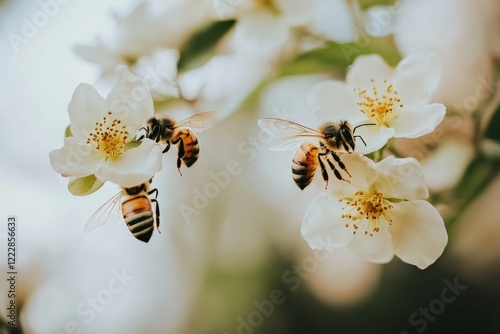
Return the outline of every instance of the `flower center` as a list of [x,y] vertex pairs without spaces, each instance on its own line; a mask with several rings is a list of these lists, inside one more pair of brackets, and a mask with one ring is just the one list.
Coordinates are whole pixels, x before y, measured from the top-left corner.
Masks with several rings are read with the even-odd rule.
[[384,80],[384,90],[381,95],[375,84],[374,79],[370,79],[374,86],[371,94],[365,90],[358,88],[354,90],[358,95],[358,106],[360,106],[360,111],[373,121],[378,125],[386,125],[393,115],[392,114],[395,108],[404,106],[398,96],[398,92],[394,89],[392,84],[388,84],[386,80]]
[[[101,122],[96,122],[96,126],[93,132],[90,133],[87,140],[87,144],[94,143],[96,148],[107,155],[108,158],[112,158],[122,153],[129,133],[126,129],[126,125],[121,125],[121,121],[114,118],[110,124],[108,119],[105,115]],[[108,111],[108,115],[112,115],[112,111]]]
[[[373,233],[378,232],[380,227],[380,216],[384,217],[391,226],[392,222],[388,215],[387,211],[393,208],[389,201],[384,198],[382,193],[376,192],[372,194],[368,194],[361,191],[355,193],[353,198],[346,201],[345,205],[342,209],[346,213],[341,214],[341,218],[352,220],[353,234],[355,234],[359,227],[366,222],[364,234],[367,235],[373,236]],[[348,228],[352,225],[346,222],[345,227]],[[343,201],[343,199],[339,199],[339,203]]]
[[274,12],[278,12],[277,7],[274,0],[254,0],[254,2],[257,8],[262,8],[269,9]]

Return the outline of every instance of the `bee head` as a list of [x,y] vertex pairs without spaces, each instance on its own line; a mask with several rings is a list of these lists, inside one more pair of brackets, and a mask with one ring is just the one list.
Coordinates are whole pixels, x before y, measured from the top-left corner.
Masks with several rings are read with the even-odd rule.
[[353,136],[353,132],[350,125],[347,121],[343,121],[339,122],[329,122],[320,127],[319,131],[323,133],[325,137],[325,141],[327,146],[332,150],[344,150],[349,153],[353,152],[355,148],[355,141]]
[[153,117],[149,119],[147,123],[147,138],[158,141],[157,139],[159,139],[160,127],[159,120],[154,117]]

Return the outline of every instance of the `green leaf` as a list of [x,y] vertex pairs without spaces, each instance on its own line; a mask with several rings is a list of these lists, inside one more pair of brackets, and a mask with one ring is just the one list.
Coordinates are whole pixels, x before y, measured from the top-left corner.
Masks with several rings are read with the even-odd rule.
[[391,66],[397,65],[401,58],[396,48],[392,37],[377,38],[363,35],[358,42],[340,44],[335,42],[329,41],[322,47],[308,51],[299,55],[283,66],[278,76],[298,75],[311,74],[332,71],[345,70],[359,55],[378,54]]
[[490,121],[485,133],[485,137],[491,139],[495,141],[500,142],[500,105],[499,105],[493,115]]
[[480,156],[473,160],[467,169],[462,179],[455,189],[455,193],[457,198],[464,202],[469,202],[477,196],[491,180],[494,173],[498,172],[495,162]]
[[200,65],[207,61],[210,57],[215,46],[221,39],[234,25],[236,21],[234,20],[230,20],[226,21],[220,21],[212,22],[201,29],[192,36],[180,50],[180,57],[178,65],[179,71],[185,71]]
[[65,138],[68,137],[72,137],[73,135],[71,131],[71,129],[70,125],[68,125],[65,130]]
[[279,76],[299,75],[304,74],[310,74],[331,71],[337,69],[345,69],[350,63],[343,54],[341,44],[330,42],[323,47],[311,50],[299,55],[284,66]]
[[387,6],[392,5],[398,1],[394,0],[358,0],[359,2],[360,8],[363,10],[365,10],[371,7],[376,5],[380,5]]
[[323,46],[306,52],[299,55],[284,64],[278,70],[274,76],[269,78],[256,87],[246,98],[244,105],[249,105],[257,100],[261,92],[265,90],[270,83],[274,80],[281,77],[297,75],[303,75],[333,72],[345,72],[347,68],[354,60],[359,55],[371,54],[375,53],[380,55],[390,66],[395,66],[402,59],[399,54],[391,37],[375,38],[365,36],[359,42],[341,44],[330,41]]
[[142,141],[137,140],[133,140],[131,141],[126,143],[124,147],[124,151],[135,148],[141,145],[142,143]]
[[84,177],[76,178],[70,181],[68,185],[68,189],[73,195],[77,196],[81,196],[88,195],[96,191],[101,188],[104,183],[100,181],[96,178],[94,174]]
[[468,167],[461,181],[453,190],[455,201],[455,213],[446,221],[450,231],[458,220],[461,215],[474,200],[491,182],[499,171],[497,164],[497,162],[490,160],[482,156],[477,156]]

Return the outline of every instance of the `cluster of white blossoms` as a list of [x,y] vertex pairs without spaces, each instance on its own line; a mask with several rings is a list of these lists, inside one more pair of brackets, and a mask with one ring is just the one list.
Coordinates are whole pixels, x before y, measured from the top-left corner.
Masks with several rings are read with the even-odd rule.
[[[135,141],[136,134],[155,113],[154,103],[168,99],[184,102],[195,112],[201,109],[217,110],[222,118],[237,110],[243,102],[271,73],[286,50],[294,50],[285,60],[308,50],[304,36],[315,37],[316,41],[335,40],[345,42],[355,39],[354,24],[348,8],[340,1],[316,0],[306,5],[300,1],[194,1],[172,1],[156,10],[150,2],[141,3],[127,16],[116,17],[120,33],[106,41],[99,40],[94,46],[77,46],[77,51],[84,59],[100,64],[104,77],[116,73],[120,66],[128,68],[105,100],[90,85],[82,84],[76,89],[68,109],[71,123],[71,135],[66,137],[64,148],[50,152],[51,164],[59,174],[72,178],[72,182],[85,181],[88,189],[78,194],[85,194],[95,191],[107,180],[126,188],[149,181],[161,168],[161,147],[150,139]],[[442,71],[439,57],[431,51],[422,50],[408,54],[393,69],[377,54],[358,56],[348,69],[345,81],[331,80],[322,81],[312,88],[307,98],[315,116],[324,121],[346,120],[354,127],[369,124],[356,130],[356,152],[341,156],[351,178],[331,187],[310,205],[302,229],[302,234],[312,248],[333,246],[323,240],[335,240],[334,247],[347,246],[363,259],[379,263],[388,262],[395,253],[404,261],[425,268],[441,255],[448,240],[443,220],[433,206],[423,200],[429,195],[420,164],[413,158],[398,159],[387,155],[393,148],[392,138],[416,138],[432,132],[445,116],[446,108],[442,103],[431,103],[432,94],[438,89]],[[211,58],[205,49],[192,53],[191,37],[215,26],[219,37],[212,39],[214,49]],[[346,18],[342,28],[325,19],[334,12]],[[362,154],[371,154],[376,163]],[[249,48],[240,48],[242,40]],[[191,20],[181,19],[189,13]],[[200,43],[201,34],[194,39]]]
[[448,240],[443,220],[437,210],[427,201],[428,191],[420,164],[416,159],[388,156],[376,163],[362,154],[384,149],[392,137],[414,138],[432,132],[443,119],[446,111],[444,104],[429,103],[440,77],[440,60],[434,53],[427,51],[418,51],[402,59],[395,69],[390,68],[378,55],[359,56],[348,71],[345,83],[340,81],[323,81],[313,88],[308,97],[317,117],[325,121],[344,119],[349,121],[354,126],[362,124],[373,124],[359,129],[356,146],[356,153],[342,155],[342,160],[352,176],[348,182],[340,182],[323,193],[309,206],[302,227],[302,235],[313,249],[329,247],[334,248],[346,246],[361,258],[376,263],[388,263],[395,254],[402,260],[423,269],[433,263],[443,252]]
[[105,99],[91,85],[82,83],[76,89],[69,104],[68,109],[70,120],[70,135],[65,138],[63,148],[49,152],[50,161],[55,171],[74,180],[91,177],[88,191],[76,194],[84,195],[97,190],[104,182],[109,181],[124,187],[130,187],[139,185],[148,181],[162,168],[161,162],[162,152],[161,145],[150,139],[145,138],[140,141],[135,140],[137,134],[154,114],[153,100],[150,92],[141,79],[124,70],[121,80],[113,88]]

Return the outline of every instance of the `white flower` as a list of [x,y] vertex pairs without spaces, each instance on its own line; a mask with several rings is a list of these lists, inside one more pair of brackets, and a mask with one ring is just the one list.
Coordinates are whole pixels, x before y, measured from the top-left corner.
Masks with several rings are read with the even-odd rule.
[[125,71],[122,78],[105,99],[91,86],[87,84],[80,84],[76,89],[68,108],[72,137],[66,137],[62,149],[51,151],[49,155],[52,166],[57,172],[66,177],[82,177],[94,174],[100,182],[111,181],[123,187],[131,187],[148,181],[155,173],[161,169],[161,159],[162,155],[160,145],[149,139],[144,139],[140,145],[134,148],[130,148],[126,145],[133,140],[140,129],[154,113],[152,100],[149,90],[145,87],[140,79]]
[[431,132],[443,120],[446,109],[444,105],[436,103],[428,104],[433,92],[437,87],[441,72],[439,58],[433,53],[426,51],[418,51],[402,59],[395,69],[388,66],[380,56],[376,55],[360,56],[355,60],[346,77],[346,83],[339,81],[329,80],[318,84],[310,92],[309,100],[317,117],[325,121],[344,119],[349,120],[353,126],[371,123],[376,125],[362,127],[358,131],[366,143],[366,147],[357,139],[356,148],[358,152],[367,153],[377,150],[384,146],[390,137],[400,137],[415,138]]
[[500,7],[497,0],[489,0],[477,1],[473,4],[467,0],[444,0],[440,1],[426,0],[416,1],[406,0],[400,2],[394,28],[394,42],[401,54],[406,55],[423,48],[429,49],[438,54],[442,61],[442,78],[439,86],[434,95],[435,99],[462,112],[472,112],[488,97],[489,93],[495,90],[492,75],[495,65],[495,53],[498,58],[500,47]]
[[302,235],[313,249],[329,247],[336,248],[346,245],[354,254],[367,261],[378,263],[387,263],[396,255],[404,261],[423,269],[433,263],[441,255],[448,240],[443,220],[436,209],[424,199],[429,195],[425,184],[422,169],[414,158],[398,159],[389,157],[376,164],[372,160],[357,154],[343,155],[343,160],[352,175],[351,183],[338,187],[329,193],[323,193],[309,206],[301,231]]
[[249,57],[244,54],[238,53],[233,53],[225,55],[219,55],[212,58],[204,65],[184,73],[179,78],[179,84],[184,97],[190,100],[196,101],[195,107],[199,110],[217,110],[218,116],[221,119],[231,114],[240,108],[242,104],[248,96],[271,72],[272,68],[270,64],[259,58]]
[[220,0],[213,1],[215,11],[221,19],[237,19],[236,35],[242,43],[250,46],[249,51],[267,51],[282,47],[286,42],[291,41],[295,28],[306,28],[318,36],[346,41],[351,41],[354,37],[354,24],[349,18],[348,8],[343,0],[314,0],[310,1],[296,0],[238,0],[234,1]]
[[179,93],[175,81],[177,73],[177,64],[179,57],[179,50],[198,28],[212,19],[208,14],[209,5],[197,0],[183,0],[181,1],[170,1],[162,3],[141,2],[127,15],[113,17],[117,22],[117,30],[113,37],[107,38],[99,37],[92,46],[80,45],[75,48],[76,53],[86,60],[101,65],[103,77],[109,77],[115,74],[118,68],[125,66],[133,73],[146,81],[150,88],[154,98],[160,100],[169,97],[178,97]]
[[179,88],[176,80],[177,78],[177,65],[179,58],[179,51],[172,49],[164,49],[162,48],[157,50],[151,55],[140,57],[132,68],[133,73],[143,79],[150,89],[152,95],[155,100],[161,100],[169,97],[178,98],[179,96]]

